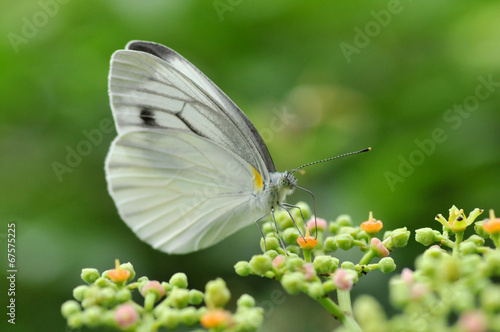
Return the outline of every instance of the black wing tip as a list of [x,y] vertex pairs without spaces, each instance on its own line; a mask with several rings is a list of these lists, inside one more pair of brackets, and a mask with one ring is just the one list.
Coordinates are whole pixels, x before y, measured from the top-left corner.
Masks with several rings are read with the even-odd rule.
[[126,50],[129,50],[143,52],[153,55],[161,59],[165,60],[172,56],[176,56],[177,52],[161,44],[153,42],[147,41],[134,40],[129,42],[126,46]]

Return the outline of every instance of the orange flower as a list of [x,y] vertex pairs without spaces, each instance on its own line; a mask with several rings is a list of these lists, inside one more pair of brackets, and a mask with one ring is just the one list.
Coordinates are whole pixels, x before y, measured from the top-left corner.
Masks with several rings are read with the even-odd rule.
[[310,235],[308,226],[307,228],[306,226],[306,233],[304,237],[301,236],[297,238],[297,242],[302,250],[310,250],[314,248],[318,243],[318,240]]
[[491,208],[490,212],[490,216],[489,220],[483,223],[482,226],[485,232],[489,234],[499,234],[500,232],[500,218],[496,218],[493,210]]
[[231,319],[231,314],[223,309],[212,309],[207,311],[202,315],[200,320],[200,324],[207,329],[218,328],[230,325]]
[[108,271],[107,275],[109,279],[116,283],[118,283],[126,281],[130,276],[130,271],[123,269],[120,268],[120,264],[118,259],[116,259],[115,262],[115,269]]
[[382,221],[374,219],[372,211],[370,211],[369,214],[369,218],[368,220],[363,222],[360,226],[362,230],[369,234],[375,234],[379,232],[382,229],[383,225]]

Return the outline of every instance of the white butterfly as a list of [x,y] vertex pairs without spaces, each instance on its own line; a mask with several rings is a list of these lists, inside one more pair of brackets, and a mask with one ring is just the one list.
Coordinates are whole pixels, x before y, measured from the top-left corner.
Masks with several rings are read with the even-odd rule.
[[256,129],[242,111],[208,78],[178,53],[162,45],[150,42],[132,41],[122,50],[115,52],[112,57],[109,79],[109,93],[118,136],[113,142],[106,160],[106,175],[109,190],[123,219],[141,239],[158,249],[170,253],[187,253],[211,246],[245,226],[250,224],[285,204],[284,199],[297,187],[293,172],[276,172],[272,159],[266,146]]

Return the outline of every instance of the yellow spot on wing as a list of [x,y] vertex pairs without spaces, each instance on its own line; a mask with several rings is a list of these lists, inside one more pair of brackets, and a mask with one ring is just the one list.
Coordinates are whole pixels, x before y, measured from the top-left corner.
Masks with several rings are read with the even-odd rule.
[[263,187],[263,181],[261,176],[257,170],[252,166],[251,167],[253,172],[254,178],[253,176],[254,190],[256,190],[261,191]]

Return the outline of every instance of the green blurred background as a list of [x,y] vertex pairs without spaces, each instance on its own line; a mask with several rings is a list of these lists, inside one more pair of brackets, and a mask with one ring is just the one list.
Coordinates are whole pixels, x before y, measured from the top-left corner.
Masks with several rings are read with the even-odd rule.
[[[86,138],[83,132],[98,129],[100,121],[112,118],[107,95],[107,78],[110,55],[134,39],[154,41],[172,47],[196,65],[239,105],[265,137],[278,170],[284,171],[308,162],[371,146],[372,152],[311,167],[299,179],[299,184],[315,192],[319,216],[330,219],[347,212],[358,223],[366,220],[371,209],[388,229],[406,226],[413,231],[409,246],[392,253],[400,270],[424,249],[413,241],[413,232],[417,227],[439,227],[433,219],[437,213],[446,214],[453,203],[467,212],[476,207],[500,210],[499,199],[500,83],[500,3],[489,1],[370,1],[328,2],[223,0],[219,1],[44,0],[2,2],[0,17],[0,88],[2,99],[0,130],[0,210],[2,251],[6,252],[7,223],[17,222],[17,244],[16,326],[9,325],[3,308],[0,323],[0,331],[62,331],[67,330],[59,308],[78,284],[81,267],[111,268],[115,258],[133,263],[138,274],[166,281],[174,271],[187,272],[191,287],[201,289],[207,281],[219,276],[225,278],[235,298],[247,291],[267,310],[264,331],[331,331],[337,324],[316,303],[304,296],[285,295],[278,283],[254,277],[239,278],[233,271],[233,264],[258,252],[259,234],[253,225],[209,249],[191,255],[171,256],[156,251],[136,238],[119,217],[105,186],[103,162],[115,132],[103,134],[103,138],[72,170],[57,177],[53,162],[64,164],[68,149],[74,149]],[[369,293],[385,303],[388,277],[376,271],[359,282],[354,294]],[[1,255],[1,307],[7,305],[6,254]],[[294,118],[280,118],[284,126],[270,131],[272,119],[284,110]],[[311,201],[309,196],[297,192],[288,202]],[[360,256],[356,251],[342,258]]]

